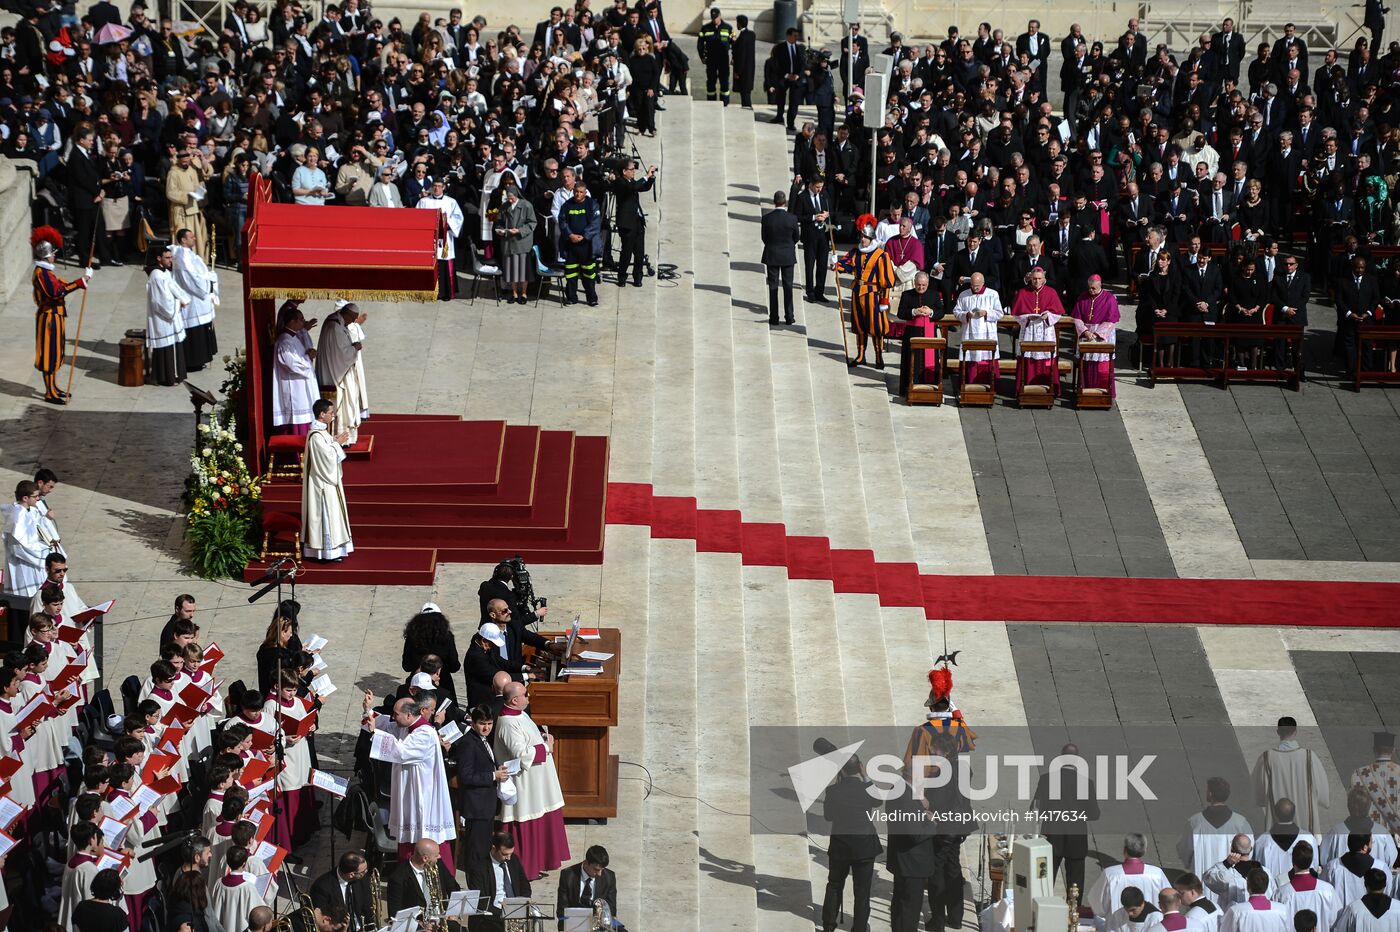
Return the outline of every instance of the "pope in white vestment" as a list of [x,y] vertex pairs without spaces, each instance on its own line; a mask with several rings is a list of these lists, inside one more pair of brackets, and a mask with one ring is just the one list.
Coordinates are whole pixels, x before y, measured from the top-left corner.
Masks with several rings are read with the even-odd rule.
[[352,304],[346,304],[329,317],[322,326],[315,363],[318,382],[322,389],[331,388],[335,390],[336,405],[330,429],[333,435],[347,434],[347,443],[352,444],[358,440],[361,406],[360,394],[355,385],[362,369],[357,369],[360,347],[349,331],[349,321],[358,315],[358,309]]
[[315,403],[317,418],[307,438],[304,454],[303,499],[302,505],[303,547],[305,556],[320,560],[340,560],[354,551],[343,484],[342,465],[346,454],[339,444],[344,437],[332,437],[328,428],[336,407],[329,401],[320,400]]
[[513,682],[505,690],[506,701],[495,726],[494,749],[496,761],[519,760],[519,772],[515,775],[516,799],[503,803],[501,817],[503,828],[516,840],[516,854],[528,880],[535,880],[542,872],[555,870],[569,860],[569,849],[564,827],[562,810],[565,804],[552,752],[552,738],[547,738],[524,710],[528,702],[525,685]]
[[[389,833],[398,843],[400,864],[407,863],[417,840],[429,839],[442,845],[441,856],[449,872],[455,872],[450,843],[457,835],[439,736],[432,723],[418,713],[411,698],[396,701],[394,716],[378,715],[366,721],[372,734],[371,757],[391,763]],[[365,707],[367,712],[374,698],[367,693]]]

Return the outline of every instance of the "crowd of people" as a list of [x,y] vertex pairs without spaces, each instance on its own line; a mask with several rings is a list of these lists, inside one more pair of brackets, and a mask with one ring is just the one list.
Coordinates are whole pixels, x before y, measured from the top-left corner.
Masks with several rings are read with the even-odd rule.
[[[1208,355],[1211,350],[1152,339],[1155,322],[1308,324],[1309,304],[1328,294],[1337,308],[1336,364],[1345,373],[1355,366],[1359,324],[1400,320],[1400,264],[1387,259],[1400,234],[1395,188],[1400,176],[1400,114],[1397,110],[1400,42],[1382,51],[1363,35],[1351,50],[1312,49],[1291,23],[1274,43],[1261,42],[1252,61],[1235,21],[1228,18],[1181,54],[1150,44],[1134,18],[1119,36],[1095,41],[1076,24],[1058,41],[1059,74],[1051,78],[1052,40],[1033,19],[1018,37],[983,22],[968,36],[953,25],[944,41],[912,45],[896,34],[883,54],[890,56],[890,96],[879,103],[862,99],[873,47],[854,25],[839,54],[804,47],[795,29],[774,46],[763,75],[768,98],[795,136],[788,208],[800,221],[804,287],[809,301],[826,302],[831,233],[860,245],[840,261],[843,284],[852,290],[853,329],[860,346],[873,339],[878,366],[884,337],[949,313],[988,322],[1024,307],[1038,327],[1067,312],[1080,331],[1111,332],[1120,310],[1102,285],[1126,285],[1139,339],[1161,358]],[[1282,348],[1262,340],[1239,351],[1250,358],[1211,361],[1239,367],[1284,366]],[[796,102],[815,105],[818,119],[796,126]],[[846,104],[837,121],[835,81],[842,81]],[[1371,32],[1384,28],[1379,10]],[[844,87],[849,66],[856,86]]]

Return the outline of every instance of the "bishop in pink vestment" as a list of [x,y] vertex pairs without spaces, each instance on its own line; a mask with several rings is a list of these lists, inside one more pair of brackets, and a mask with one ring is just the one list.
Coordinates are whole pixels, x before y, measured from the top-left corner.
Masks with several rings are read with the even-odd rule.
[[[1111,344],[1116,343],[1116,325],[1121,316],[1116,296],[1104,289],[1100,276],[1092,275],[1088,280],[1088,290],[1079,296],[1071,312],[1076,328],[1077,341],[1094,339]],[[1085,359],[1083,387],[1107,389],[1111,397],[1115,395],[1115,385],[1112,357],[1107,354],[1089,353]]]

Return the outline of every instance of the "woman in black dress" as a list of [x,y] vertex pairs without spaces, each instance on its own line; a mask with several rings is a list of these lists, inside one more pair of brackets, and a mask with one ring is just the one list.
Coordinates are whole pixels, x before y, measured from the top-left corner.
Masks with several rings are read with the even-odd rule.
[[442,674],[438,689],[455,703],[457,699],[453,675],[461,670],[461,659],[449,621],[436,604],[430,602],[424,604],[420,612],[411,618],[406,625],[403,632],[404,641],[402,659],[402,668],[407,674],[417,670],[422,657],[429,654],[437,655],[443,662]]
[[1179,281],[1173,267],[1173,254],[1165,248],[1158,252],[1155,267],[1139,287],[1136,317],[1136,332],[1141,342],[1154,342],[1154,364],[1163,365],[1168,355],[1175,356],[1176,337],[1155,337],[1155,323],[1179,320],[1181,298]]
[[75,932],[126,932],[131,927],[126,912],[118,904],[122,898],[122,885],[120,874],[114,869],[109,868],[98,872],[93,878],[90,891],[90,898],[79,903],[73,910],[72,922]]
[[1244,202],[1237,206],[1236,215],[1245,239],[1256,240],[1266,235],[1273,230],[1273,212],[1269,203],[1262,198],[1262,186],[1256,178],[1246,184],[1246,196]]
[[[1253,257],[1245,257],[1237,267],[1232,268],[1227,285],[1227,310],[1225,318],[1228,323],[1246,325],[1265,325],[1265,312],[1268,301],[1268,285],[1257,272],[1257,263]],[[1236,339],[1231,341],[1236,369],[1258,368],[1260,352],[1265,342],[1261,340]]]
[[654,136],[656,131],[654,117],[656,95],[660,88],[660,69],[652,49],[650,37],[640,35],[634,43],[633,52],[626,62],[632,77],[632,83],[629,90],[629,110],[636,120],[638,130],[645,135]]

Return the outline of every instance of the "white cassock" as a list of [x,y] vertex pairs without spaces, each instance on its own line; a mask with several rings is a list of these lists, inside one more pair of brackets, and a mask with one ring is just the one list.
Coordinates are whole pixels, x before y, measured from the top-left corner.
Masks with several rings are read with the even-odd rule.
[[255,875],[246,871],[228,873],[214,885],[209,911],[213,913],[225,931],[248,929],[248,916],[256,907],[269,905],[259,893],[255,884]]
[[178,284],[170,271],[157,267],[151,271],[147,283],[147,349],[158,349],[170,347],[184,341],[186,328],[182,305],[190,301],[190,297]]
[[1153,906],[1150,911],[1145,911],[1138,920],[1132,919],[1127,913],[1126,909],[1120,906],[1109,915],[1106,924],[1106,932],[1145,932],[1161,927],[1162,914]]
[[1194,902],[1186,909],[1184,914],[1193,925],[1204,932],[1218,932],[1223,910],[1215,903],[1203,895]]
[[1135,887],[1141,891],[1147,903],[1156,904],[1159,891],[1171,886],[1163,871],[1159,868],[1136,859],[1128,859],[1124,863],[1107,867],[1091,887],[1084,899],[1085,904],[1092,908],[1096,916],[1108,916],[1121,906],[1121,892],[1128,887]]
[[1278,799],[1287,798],[1295,804],[1296,810],[1295,822],[1305,831],[1321,830],[1324,823],[1321,811],[1329,805],[1329,788],[1322,760],[1311,750],[1300,747],[1297,741],[1289,739],[1262,753],[1252,771],[1252,780],[1257,804],[1265,809],[1266,825],[1273,823],[1272,806]]
[[[309,785],[312,766],[308,743],[303,739],[285,745],[283,757],[283,765],[277,776],[277,786],[280,791],[289,792],[299,790]],[[300,697],[293,697],[291,701],[280,705],[270,698],[266,703],[263,710],[266,717],[274,719],[280,711],[290,717],[301,721],[309,712],[307,705]]]
[[324,560],[337,559],[353,552],[347,505],[343,486],[341,465],[345,458],[344,452],[321,422],[314,422],[305,443],[302,514],[303,526],[303,548],[306,556]]
[[1352,901],[1342,910],[1332,926],[1331,932],[1400,932],[1400,903],[1383,894],[1368,894],[1363,897]]
[[1287,907],[1289,926],[1293,927],[1293,917],[1302,909],[1312,910],[1317,918],[1317,930],[1329,929],[1343,905],[1334,887],[1311,872],[1304,872],[1280,883],[1272,898]]
[[[506,761],[513,758],[520,760],[520,771],[514,778],[518,793],[514,802],[502,804],[501,819],[503,823],[532,821],[565,806],[553,755],[548,751],[539,728],[526,713],[507,714],[502,713],[495,726],[494,751],[497,761]],[[534,762],[540,747],[545,747],[544,759],[539,763]]]
[[63,872],[60,897],[58,923],[65,929],[73,928],[72,915],[75,908],[82,902],[91,897],[91,883],[98,873],[97,858],[87,853],[79,853],[72,856],[68,861]]
[[1199,922],[1197,918],[1179,911],[1157,913],[1158,920],[1157,924],[1163,932],[1207,932],[1207,927]]
[[1370,855],[1363,852],[1354,852],[1329,861],[1323,868],[1321,875],[1336,891],[1339,903],[1345,905],[1365,894],[1364,876],[1367,871],[1373,868],[1378,868],[1389,873],[1383,865],[1375,861]]
[[[963,291],[958,297],[953,312],[961,325],[962,340],[997,340],[998,334],[997,324],[1004,312],[999,296],[995,290],[985,287],[981,294],[974,294],[971,289]],[[960,355],[964,361],[985,361],[997,359],[999,354],[988,351],[964,352]],[[987,310],[986,318],[973,317],[972,312],[978,310]]]
[[375,721],[376,734],[382,734],[390,740],[373,739],[372,748],[392,764],[388,833],[400,844],[411,844],[425,838],[441,843],[456,838],[455,824],[445,769],[437,732],[428,721],[421,719],[407,728],[399,727],[389,716],[379,715]]
[[1245,901],[1232,906],[1226,912],[1221,925],[1221,932],[1293,932],[1287,907],[1261,895],[1253,895]]
[[[1263,870],[1263,865],[1253,860],[1234,865],[1226,863],[1222,860],[1206,869],[1202,877],[1203,883],[1215,896],[1216,902],[1224,909],[1243,903],[1248,899],[1246,884],[1246,876],[1256,865]],[[1274,888],[1272,875],[1269,875],[1269,887],[1265,895],[1272,894]]]
[[33,782],[33,768],[28,756],[25,752],[26,740],[14,729],[18,719],[15,714],[19,711],[23,704],[19,697],[12,701],[0,700],[0,749],[5,757],[12,757],[21,760],[21,767],[11,778],[9,794],[14,801],[24,806],[33,806],[36,800]]
[[278,336],[274,350],[272,389],[273,426],[308,424],[313,421],[312,406],[320,397],[314,366],[309,352],[312,348],[310,334],[304,330],[296,332],[287,331]]
[[440,260],[455,260],[455,240],[460,233],[464,224],[464,216],[460,206],[455,199],[447,196],[436,198],[429,195],[419,199],[416,208],[437,210],[443,215],[447,229],[447,235],[443,242],[437,257]]
[[47,579],[44,562],[49,550],[44,544],[38,530],[39,513],[36,508],[25,508],[16,503],[6,506],[4,516],[4,549],[5,553],[4,590],[5,594],[33,598]]
[[[128,895],[144,893],[152,889],[157,883],[154,860],[141,861],[138,857],[133,859],[123,876],[123,892]],[[142,842],[158,836],[158,818],[153,810],[148,810],[145,814],[133,816],[128,822],[129,826],[124,844],[140,853],[144,851]],[[116,817],[109,801],[102,803],[102,815]],[[120,797],[131,802],[131,794],[123,790],[112,790],[113,797]]]
[[1323,836],[1318,855],[1319,863],[1329,864],[1347,853],[1348,838],[1350,834],[1368,834],[1371,839],[1370,856],[1375,859],[1380,867],[1387,870],[1394,864],[1397,858],[1397,847],[1394,839],[1381,824],[1373,822],[1368,818],[1362,817],[1360,825],[1350,818],[1337,824]]
[[508,175],[515,179],[517,188],[524,191],[519,178],[511,169],[507,168],[499,173],[493,170],[486,171],[484,176],[480,201],[481,240],[490,241],[493,235],[493,219],[489,215],[492,195],[501,184],[504,177]]
[[1293,867],[1292,852],[1299,841],[1306,841],[1313,849],[1313,860],[1310,867],[1318,867],[1318,842],[1313,836],[1305,832],[1294,835],[1289,832],[1280,834],[1262,833],[1256,837],[1253,854],[1254,859],[1260,863],[1276,885],[1283,883]]
[[171,246],[172,258],[172,274],[176,284],[188,297],[188,302],[183,311],[183,323],[186,330],[195,327],[213,323],[215,316],[215,306],[217,298],[217,280],[203,259],[195,250],[179,245]]
[[[1207,867],[1224,861],[1230,850],[1230,846],[1234,835],[1243,834],[1253,837],[1255,833],[1245,816],[1223,805],[1215,805],[1194,814],[1187,820],[1185,830],[1178,842],[1177,853],[1186,869],[1199,875]],[[1214,894],[1207,887],[1203,893],[1214,901]]]
[[[360,417],[362,421],[370,418],[370,412],[366,378],[363,357],[363,349],[356,353],[354,366],[356,375],[355,386],[358,391],[358,402],[360,406]],[[366,340],[366,334],[362,325],[357,322],[351,322],[347,328],[353,341],[363,346]]]
[[[42,540],[49,549],[67,555],[61,544],[60,535],[55,523],[48,516],[50,508],[41,496],[36,506],[38,514],[37,530]],[[36,611],[42,611],[42,603]]]
[[331,314],[322,325],[315,363],[318,385],[336,390],[336,408],[330,432],[336,435],[346,431],[349,435],[348,443],[357,442],[361,407],[357,391],[352,383],[358,379],[356,366],[359,350],[341,314]]

